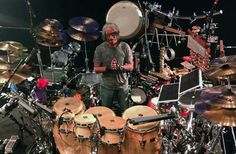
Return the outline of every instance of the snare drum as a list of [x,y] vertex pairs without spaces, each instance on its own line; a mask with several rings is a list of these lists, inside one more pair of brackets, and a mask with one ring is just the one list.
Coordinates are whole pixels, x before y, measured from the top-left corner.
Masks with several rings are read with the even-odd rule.
[[60,153],[77,153],[82,149],[78,148],[80,144],[75,140],[75,136],[73,133],[74,123],[73,121],[75,116],[83,113],[85,109],[84,104],[81,100],[75,98],[69,97],[65,98],[62,98],[57,101],[54,105],[53,107],[53,111],[55,111],[57,115],[57,119],[54,121],[53,126],[53,134],[56,145]]
[[[130,123],[128,123],[128,127],[125,132],[125,140],[123,144],[122,145],[122,153],[135,154],[147,153],[150,154],[158,153],[160,150],[160,140],[158,140],[159,132],[158,125],[159,127],[159,122],[149,122],[151,123],[147,123],[138,125],[133,125]],[[124,120],[135,118],[150,116],[154,116],[158,115],[158,113],[150,107],[142,105],[138,105],[129,108],[124,112],[122,116]]]
[[144,27],[144,21],[145,21],[142,10],[134,3],[130,1],[121,1],[116,3],[109,9],[109,10],[106,16],[106,22],[115,23],[119,28],[120,32],[119,34],[121,39],[130,39],[134,37],[139,34]]

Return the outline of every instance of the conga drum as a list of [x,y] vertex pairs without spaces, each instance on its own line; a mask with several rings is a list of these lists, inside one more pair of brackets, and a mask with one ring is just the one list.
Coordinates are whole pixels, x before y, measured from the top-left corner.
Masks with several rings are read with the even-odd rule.
[[79,148],[79,144],[80,143],[76,142],[75,137],[73,132],[74,124],[74,117],[79,114],[83,113],[85,109],[84,103],[80,100],[76,98],[68,97],[64,98],[62,98],[57,101],[54,105],[53,107],[53,111],[55,111],[57,115],[57,117],[53,124],[53,128],[52,129],[55,142],[57,148],[60,153],[70,153],[70,154],[74,153],[78,153],[82,150]]
[[85,111],[85,113],[93,114],[93,115],[97,116],[98,119],[105,117],[111,116],[115,116],[115,113],[110,109],[106,107],[100,106],[94,106],[96,107],[92,107]]
[[98,153],[105,154],[118,154],[120,151],[121,153],[121,145],[123,142],[125,138],[124,129],[125,131],[126,125],[126,120],[123,119],[123,118],[116,116],[107,116],[100,119],[99,120],[101,126],[100,133],[100,144],[98,150],[99,150]]
[[[127,128],[125,131],[125,140],[123,144],[122,145],[122,153],[129,154],[152,154],[159,153],[160,149],[160,140],[158,139],[159,133],[158,125],[159,127],[159,122],[152,122],[136,125],[134,125],[128,122]],[[147,106],[141,105],[137,105],[126,109],[122,116],[123,119],[128,120],[128,119],[158,115],[158,113],[153,109]]]

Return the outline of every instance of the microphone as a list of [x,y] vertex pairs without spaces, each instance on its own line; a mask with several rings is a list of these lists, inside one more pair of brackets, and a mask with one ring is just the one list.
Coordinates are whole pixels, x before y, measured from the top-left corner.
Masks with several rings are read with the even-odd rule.
[[152,116],[142,117],[129,119],[130,123],[134,125],[137,125],[146,123],[158,121],[162,120],[175,118],[175,115],[172,113],[168,114],[163,114],[155,116]]

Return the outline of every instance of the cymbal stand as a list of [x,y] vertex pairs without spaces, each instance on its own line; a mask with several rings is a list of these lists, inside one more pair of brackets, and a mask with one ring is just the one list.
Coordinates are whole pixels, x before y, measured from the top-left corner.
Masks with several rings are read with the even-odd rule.
[[50,64],[51,69],[52,73],[51,71],[52,79],[53,83],[55,83],[54,69],[54,63],[53,65],[52,55],[51,46],[49,45],[48,47],[50,59],[51,66]]
[[43,77],[43,73],[42,66],[43,66],[41,57],[41,53],[40,49],[37,49],[37,53],[36,53],[39,66],[40,76],[41,77]]
[[86,73],[89,73],[90,72],[89,69],[88,63],[89,61],[87,52],[86,41],[84,41],[84,45],[85,57],[85,65]]
[[216,153],[214,151],[216,146],[219,142],[219,140],[221,136],[221,134],[224,128],[222,127],[224,126],[219,126],[218,131],[217,129],[217,133],[212,142],[207,144],[206,146],[208,147],[206,147],[208,152],[211,154],[212,153]]

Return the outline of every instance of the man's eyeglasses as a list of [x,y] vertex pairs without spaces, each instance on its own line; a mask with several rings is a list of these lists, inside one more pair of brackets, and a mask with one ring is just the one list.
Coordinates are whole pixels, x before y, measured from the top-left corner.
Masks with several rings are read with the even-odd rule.
[[114,32],[110,33],[107,33],[106,36],[109,37],[111,36],[114,37],[118,36],[118,32]]

